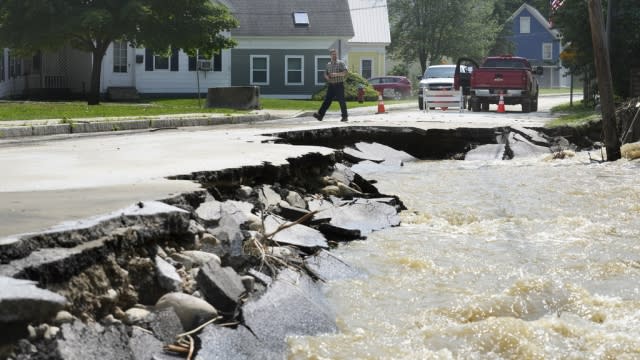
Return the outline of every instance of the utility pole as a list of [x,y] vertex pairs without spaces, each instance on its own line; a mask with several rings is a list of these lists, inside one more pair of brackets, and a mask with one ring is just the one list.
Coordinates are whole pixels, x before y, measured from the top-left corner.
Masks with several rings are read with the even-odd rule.
[[596,71],[600,95],[600,99],[604,136],[604,140],[607,156],[607,161],[615,161],[621,158],[620,141],[617,134],[617,130],[615,114],[615,106],[613,98],[613,88],[608,49],[605,37],[605,30],[603,24],[602,5],[600,0],[589,0],[588,5]]

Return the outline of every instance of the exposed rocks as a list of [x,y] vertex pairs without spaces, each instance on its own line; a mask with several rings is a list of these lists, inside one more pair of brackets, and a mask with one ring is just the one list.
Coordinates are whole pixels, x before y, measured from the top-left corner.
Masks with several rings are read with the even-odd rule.
[[229,314],[231,318],[242,300],[241,298],[245,292],[241,277],[231,267],[222,267],[217,262],[213,261],[205,264],[201,269],[196,277],[202,296],[217,309],[226,314]]
[[210,304],[206,301],[197,297],[187,294],[173,292],[175,293],[168,293],[159,299],[155,306],[156,311],[168,308],[172,308],[175,312],[179,319],[185,329],[191,329],[206,321],[210,320],[218,316],[217,310]]
[[180,276],[174,267],[166,261],[157,255],[155,258],[156,272],[159,285],[165,290],[170,291],[182,291],[182,280]]
[[[395,216],[401,204],[394,196],[396,207],[367,199],[380,196],[375,187],[345,166],[313,155],[305,165],[292,158],[294,166],[283,172],[267,166],[268,173],[284,182],[239,184],[234,187],[213,181],[218,175],[200,173],[195,176],[205,180],[209,195],[185,195],[185,199],[171,198],[169,202],[180,207],[154,202],[142,202],[112,214],[65,225],[43,234],[29,234],[2,241],[1,275],[31,279],[56,293],[44,290],[61,301],[50,308],[40,306],[41,316],[22,319],[26,337],[28,323],[42,323],[41,327],[54,330],[34,331],[31,337],[12,347],[15,354],[51,352],[53,359],[98,358],[108,359],[169,358],[163,348],[177,341],[176,336],[209,322],[206,327],[193,334],[200,344],[208,343],[202,339],[214,333],[230,334],[236,340],[223,340],[250,349],[243,339],[244,330],[251,336],[245,339],[270,358],[280,358],[286,346],[283,338],[290,334],[311,334],[336,330],[333,316],[323,303],[315,279],[335,277],[327,268],[332,266],[335,274],[344,272],[343,276],[351,276],[355,272],[345,264],[330,263],[324,254],[323,260],[312,260],[319,249],[328,249],[331,242],[358,239],[374,229],[398,225],[386,211],[391,210]],[[338,216],[364,217],[366,207],[370,210],[369,226],[361,224],[354,230],[332,218]],[[197,351],[225,352],[212,341]],[[320,195],[326,186],[336,186],[333,195]],[[2,330],[13,324],[7,319],[0,321]],[[228,329],[215,324],[223,321],[234,325]],[[323,217],[313,218],[316,211],[327,211]],[[258,345],[254,333],[261,337]],[[357,212],[353,209],[367,203]],[[74,354],[74,348],[85,346]]]
[[131,350],[129,347],[129,337],[125,326],[115,324],[104,326],[95,323],[91,324],[84,324],[80,321],[76,321],[71,324],[65,324],[61,326],[60,336],[57,337],[54,348],[58,354],[58,358],[63,359],[131,359]]
[[287,350],[285,338],[290,335],[312,335],[336,332],[337,328],[335,318],[320,289],[320,285],[305,274],[289,270],[283,270],[278,276],[266,294],[256,301],[250,302],[243,306],[243,311],[244,322],[234,329],[212,326],[205,328],[200,336],[203,345],[198,354],[200,359],[206,359],[225,358],[219,354],[234,354],[233,359],[282,359]]

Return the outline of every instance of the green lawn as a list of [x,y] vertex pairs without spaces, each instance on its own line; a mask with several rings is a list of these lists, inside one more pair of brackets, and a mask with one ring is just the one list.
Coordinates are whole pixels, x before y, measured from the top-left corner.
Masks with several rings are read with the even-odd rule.
[[551,113],[559,117],[547,123],[547,126],[551,127],[564,126],[578,126],[593,121],[597,121],[601,119],[601,114],[590,107],[583,106],[582,102],[574,102],[574,106],[570,106],[569,103],[563,104],[556,106],[551,109]]
[[[567,88],[540,88],[538,92],[542,95],[563,94],[569,94],[571,89]],[[574,94],[582,94],[582,89],[578,89],[574,88],[573,91]]]
[[[59,119],[63,121],[86,118],[103,117],[138,117],[176,114],[199,113],[240,114],[249,112],[247,111],[220,108],[214,109],[204,109],[205,98],[200,100],[200,106],[197,98],[191,99],[151,99],[147,101],[136,103],[117,103],[103,102],[99,105],[90,106],[84,101],[56,102],[22,101],[0,101],[0,121],[17,120],[52,119]],[[322,101],[304,100],[289,100],[262,98],[260,102],[263,109],[295,110],[304,111],[318,110]],[[361,103],[351,101],[346,104],[350,108],[365,106],[376,106],[378,102],[372,101]],[[335,100],[330,109],[335,111],[339,110],[339,105]],[[385,104],[399,103],[403,101],[385,100]]]

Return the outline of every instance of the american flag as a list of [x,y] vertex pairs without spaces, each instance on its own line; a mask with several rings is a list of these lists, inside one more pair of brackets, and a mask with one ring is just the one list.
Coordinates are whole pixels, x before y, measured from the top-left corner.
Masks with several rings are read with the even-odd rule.
[[559,8],[564,4],[564,0],[550,0],[550,5],[553,12],[557,11],[558,7]]

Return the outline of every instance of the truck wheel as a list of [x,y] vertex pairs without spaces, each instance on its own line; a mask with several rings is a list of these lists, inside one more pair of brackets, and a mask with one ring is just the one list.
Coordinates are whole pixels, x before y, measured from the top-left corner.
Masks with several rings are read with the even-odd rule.
[[489,105],[490,107],[489,103],[484,103],[484,101],[481,105],[482,111],[489,111]]
[[527,98],[528,99],[523,99],[521,104],[523,113],[527,113],[531,112],[531,100]]
[[537,96],[532,100],[531,111],[533,112],[537,112],[538,110],[538,96]]
[[480,104],[479,100],[475,98],[471,98],[469,101],[469,105],[472,112],[479,112],[480,110]]
[[419,110],[423,110],[424,108],[423,99],[421,98],[418,99],[418,104]]

